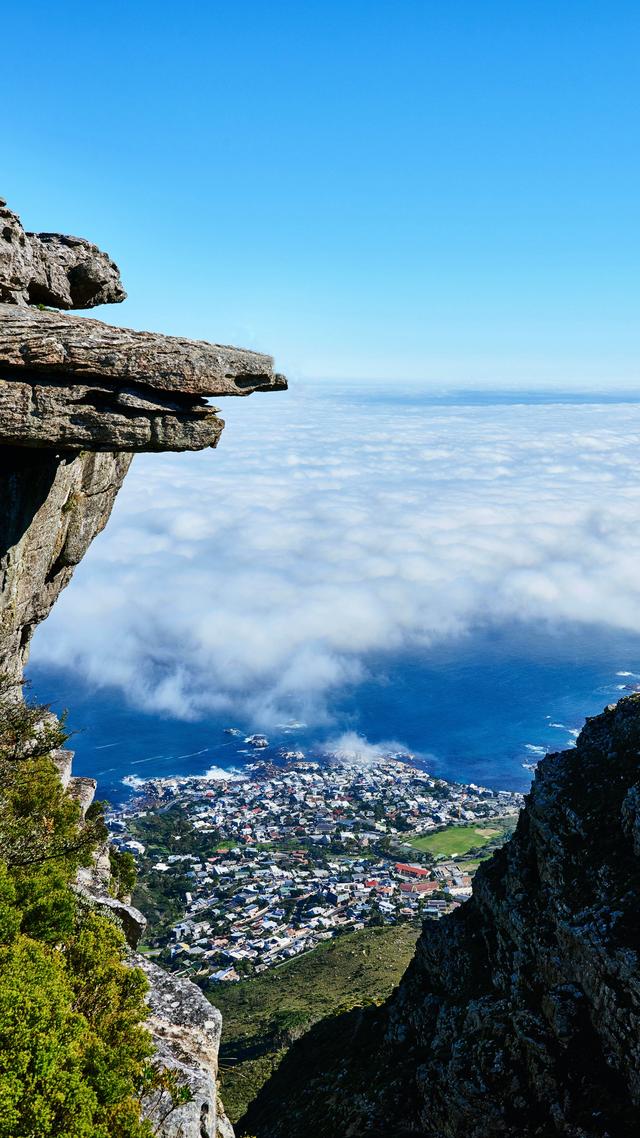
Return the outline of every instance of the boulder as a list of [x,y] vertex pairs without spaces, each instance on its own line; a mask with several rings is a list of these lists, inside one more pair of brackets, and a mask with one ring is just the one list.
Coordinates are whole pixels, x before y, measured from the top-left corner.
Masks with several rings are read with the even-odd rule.
[[118,268],[111,258],[92,243],[82,238],[52,233],[30,233],[25,231],[18,216],[8,209],[4,200],[0,198],[0,300],[13,305],[42,304],[62,309],[84,309],[107,303],[118,303],[126,298]]
[[143,1101],[143,1113],[153,1125],[158,1138],[233,1138],[233,1129],[223,1110],[217,1094],[216,1085],[222,1019],[219,1011],[211,1005],[198,987],[190,981],[167,973],[143,956],[134,955],[130,962],[143,970],[149,982],[148,1002],[150,1014],[147,1024],[153,1036],[158,1064],[176,1078],[179,1086],[188,1089],[191,1097],[188,1102],[172,1110],[168,1094],[153,1094]]

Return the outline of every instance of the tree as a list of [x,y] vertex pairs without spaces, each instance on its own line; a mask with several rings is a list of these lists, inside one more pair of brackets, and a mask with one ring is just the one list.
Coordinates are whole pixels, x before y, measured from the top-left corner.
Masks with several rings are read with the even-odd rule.
[[383,914],[378,905],[375,905],[371,907],[368,924],[373,927],[381,927],[385,924]]
[[135,860],[132,853],[109,848],[110,869],[112,877],[112,892],[120,900],[131,896],[135,887],[137,874]]
[[19,880],[21,871],[27,871],[33,866],[55,863],[53,879],[59,870],[70,880],[80,865],[89,865],[93,849],[102,836],[105,823],[89,819],[83,826],[79,804],[63,788],[52,754],[70,737],[65,725],[54,716],[48,707],[29,705],[21,699],[14,686],[0,678],[0,857]]
[[89,864],[97,842],[105,840],[102,810],[84,822],[78,804],[63,788],[50,751],[65,742],[67,732],[46,708],[29,706],[0,682],[0,1138],[151,1138],[152,1128],[140,1116],[140,1097],[157,1079],[151,1061],[153,1046],[144,1024],[146,981],[142,971],[125,966],[126,945],[120,929],[107,917],[96,914],[81,903],[72,888],[79,866]]
[[96,1096],[84,1077],[86,1023],[73,1009],[73,991],[68,984],[62,955],[24,936],[20,936],[0,952],[0,1138],[12,1138],[16,1135],[68,1135],[73,1138],[90,1134],[97,1106]]
[[152,1050],[151,1041],[142,1024],[146,1011],[144,1000],[145,982],[142,974],[123,965],[124,943],[121,933],[108,919],[92,913],[71,944],[57,949],[20,934],[0,951],[0,1138],[91,1138],[151,1138],[152,1130],[140,1117],[139,1096]]

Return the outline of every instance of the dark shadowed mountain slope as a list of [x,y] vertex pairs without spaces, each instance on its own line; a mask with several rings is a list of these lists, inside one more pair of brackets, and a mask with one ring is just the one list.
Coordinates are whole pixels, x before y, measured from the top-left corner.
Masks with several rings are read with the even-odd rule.
[[487,1138],[491,1136],[615,1138],[640,1134],[640,696],[630,696],[586,723],[575,749],[549,756],[541,763],[514,838],[476,873],[473,898],[452,916],[425,926],[414,958],[398,989],[382,1007],[355,1011],[322,1023],[294,1046],[237,1129],[260,1138],[285,1138],[424,1135],[436,1138]]

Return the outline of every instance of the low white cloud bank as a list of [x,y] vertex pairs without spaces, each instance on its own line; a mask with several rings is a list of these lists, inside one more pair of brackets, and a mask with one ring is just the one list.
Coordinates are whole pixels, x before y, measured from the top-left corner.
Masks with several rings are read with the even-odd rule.
[[416,398],[382,398],[365,390],[303,389],[224,402],[228,425],[217,453],[136,457],[106,532],[98,538],[36,639],[32,660],[73,670],[91,682],[117,685],[136,705],[189,718],[214,712],[240,714],[265,727],[292,714],[309,722],[323,723],[332,690],[363,677],[367,655],[436,644],[493,621],[597,622],[640,632],[640,407],[633,404],[430,406]]
[[331,755],[335,759],[348,763],[366,766],[376,764],[390,755],[406,753],[406,747],[401,743],[394,741],[372,743],[362,735],[352,731],[348,731],[323,743],[321,749],[322,753]]

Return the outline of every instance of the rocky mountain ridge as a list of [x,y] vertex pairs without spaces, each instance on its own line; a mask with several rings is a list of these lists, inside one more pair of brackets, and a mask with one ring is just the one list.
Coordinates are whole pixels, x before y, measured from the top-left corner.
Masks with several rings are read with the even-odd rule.
[[632,695],[587,722],[574,749],[549,756],[540,764],[514,837],[476,872],[472,899],[450,916],[425,925],[413,960],[398,989],[382,1007],[371,1006],[322,1023],[294,1046],[238,1128],[261,1138],[304,1138],[314,1132],[354,1138],[395,1138],[412,1135],[434,1138],[631,1138],[640,1132],[640,695]]
[[[272,358],[257,352],[110,326],[103,322],[42,308],[75,309],[122,301],[126,296],[116,264],[93,244],[81,238],[26,232],[16,214],[0,199],[0,673],[14,683],[18,694],[33,630],[46,616],[94,538],[104,527],[135,452],[215,448],[224,426],[207,397],[286,389],[286,380],[274,372]],[[195,985],[169,976],[134,952],[145,922],[142,914],[108,895],[108,858],[103,850],[90,873],[82,870],[76,887],[86,903],[116,914],[132,947],[131,962],[143,968],[149,980],[150,1025],[161,1064],[190,1090],[190,1100],[169,1111],[168,1095],[158,1094],[143,1106],[159,1138],[232,1138],[233,1131],[218,1100],[216,1081],[221,1018]],[[95,793],[94,781],[72,777],[72,752],[60,751],[54,755],[61,780],[86,813]]]

